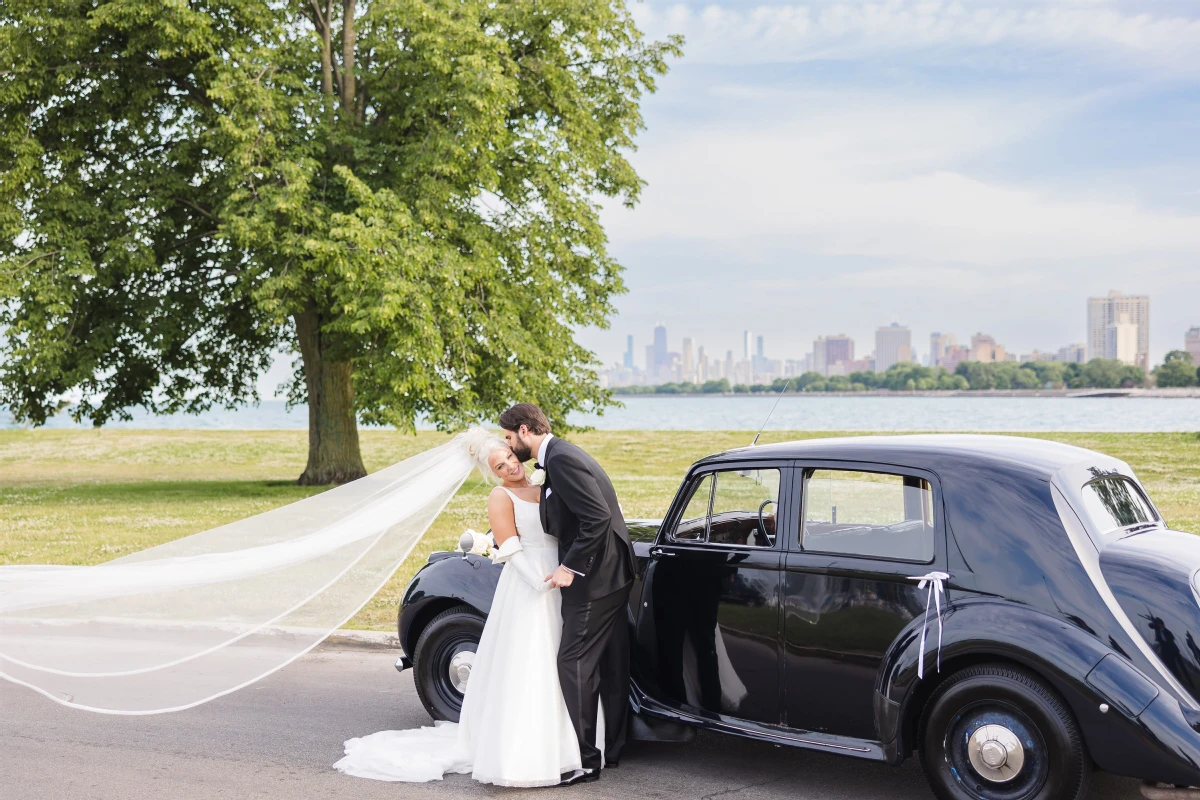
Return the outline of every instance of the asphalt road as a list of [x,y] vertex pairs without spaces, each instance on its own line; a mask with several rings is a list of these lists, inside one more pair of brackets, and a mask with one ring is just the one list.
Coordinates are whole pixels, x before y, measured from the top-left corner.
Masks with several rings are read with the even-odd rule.
[[[893,798],[926,800],[932,797],[914,759],[899,769],[845,758],[771,746],[715,734],[701,735],[692,744],[633,744],[618,770],[606,770],[600,782],[570,789],[512,790],[478,785],[463,775],[428,784],[388,784],[343,776],[331,769],[345,739],[385,729],[417,727],[430,721],[417,699],[410,674],[398,675],[392,667],[394,655],[380,650],[330,649],[317,652],[248,689],[186,712],[152,717],[113,717],[66,709],[29,690],[0,680],[0,798],[11,800],[64,799],[165,800],[179,798],[355,798],[448,798],[553,796],[599,798],[720,798],[724,800]],[[1108,800],[1139,797],[1135,781],[1096,774],[1091,796]]]

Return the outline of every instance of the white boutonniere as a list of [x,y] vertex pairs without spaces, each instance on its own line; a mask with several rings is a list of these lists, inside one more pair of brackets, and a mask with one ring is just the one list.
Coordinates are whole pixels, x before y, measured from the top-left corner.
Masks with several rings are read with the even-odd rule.
[[468,528],[460,538],[459,549],[466,554],[473,554],[485,557],[491,557],[494,545],[494,541],[491,534],[483,534]]
[[546,473],[544,469],[536,469],[527,477],[530,483],[535,486],[540,486],[544,485],[546,478]]

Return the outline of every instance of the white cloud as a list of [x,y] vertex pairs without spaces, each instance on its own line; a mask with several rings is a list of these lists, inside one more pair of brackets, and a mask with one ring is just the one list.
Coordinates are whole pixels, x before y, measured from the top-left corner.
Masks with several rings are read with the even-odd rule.
[[726,121],[655,128],[634,159],[648,186],[641,206],[631,213],[612,209],[606,217],[614,239],[629,242],[664,239],[720,243],[752,259],[782,250],[826,256],[858,256],[927,264],[954,263],[989,269],[1016,264],[1044,264],[1088,258],[1106,261],[1150,254],[1165,264],[1176,256],[1191,258],[1200,246],[1200,217],[1145,208],[1124,197],[1093,196],[1087,191],[1040,184],[1035,178],[978,177],[969,168],[976,157],[1035,136],[1055,122],[1070,103],[990,101],[958,97],[912,99],[866,93],[842,94],[836,99],[812,95],[798,102],[789,117],[768,125],[752,118],[741,124]]
[[[816,0],[782,5],[635,5],[645,30],[655,38],[676,31],[687,35],[686,54],[646,106],[649,126],[632,161],[648,185],[636,210],[608,207],[603,217],[632,289],[613,332],[589,333],[586,341],[612,358],[623,348],[625,332],[644,336],[659,319],[716,350],[737,346],[745,326],[767,335],[775,354],[800,354],[815,335],[845,330],[867,350],[876,325],[894,320],[911,324],[919,340],[929,330],[992,331],[1012,349],[1057,347],[1082,336],[1084,297],[1113,289],[1152,294],[1152,356],[1158,357],[1194,323],[1195,293],[1200,290],[1200,203],[1195,202],[1196,169],[1194,91],[1200,69],[1200,6],[1163,0],[1152,5],[1095,0],[945,2]],[[808,64],[830,58],[846,64]]]
[[1194,74],[1200,71],[1200,20],[1182,14],[1188,7],[1170,3],[1142,4],[1131,10],[1113,2],[941,2],[937,0],[813,0],[795,4],[727,7],[718,5],[650,4],[633,7],[643,30],[655,38],[678,32],[687,36],[686,54],[689,62],[732,64],[809,61],[819,59],[849,60],[891,53],[918,53],[935,61],[947,51],[981,50],[1004,46],[1017,49],[1034,48],[1080,59],[1110,67],[1113,55],[1130,59],[1142,66]]

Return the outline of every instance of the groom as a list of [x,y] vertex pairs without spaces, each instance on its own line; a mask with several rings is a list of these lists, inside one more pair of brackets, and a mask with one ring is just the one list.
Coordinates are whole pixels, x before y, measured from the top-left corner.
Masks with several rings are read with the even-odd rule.
[[598,701],[602,700],[605,718],[605,765],[616,766],[625,742],[629,684],[629,644],[626,606],[634,575],[634,557],[631,541],[611,482],[599,464],[580,448],[551,434],[547,418],[537,405],[519,402],[498,418],[512,452],[523,462],[534,456],[546,475],[541,492],[540,514],[546,532],[559,538],[560,566],[545,579],[561,590],[563,627],[558,663],[561,687],[580,747],[583,772],[563,781],[567,785],[598,780],[602,755],[596,744]]

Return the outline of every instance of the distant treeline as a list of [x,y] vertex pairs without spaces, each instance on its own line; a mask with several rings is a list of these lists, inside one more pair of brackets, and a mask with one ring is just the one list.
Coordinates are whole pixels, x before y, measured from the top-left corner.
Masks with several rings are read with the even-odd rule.
[[[932,368],[910,363],[895,364],[884,373],[858,371],[845,375],[825,376],[815,372],[808,372],[791,379],[781,378],[770,384],[732,384],[727,379],[713,380],[702,383],[667,383],[655,386],[629,386],[616,389],[619,394],[687,394],[760,393],[781,391],[790,382],[790,391],[819,392],[859,392],[883,389],[895,391],[938,390],[1003,390],[1107,388],[1131,388],[1145,386],[1146,377],[1141,368],[1110,359],[1094,359],[1086,363],[1043,362],[961,362],[953,373],[941,367]],[[1193,386],[1197,384],[1196,372],[1187,353],[1172,350],[1165,364],[1154,371],[1158,386]]]

